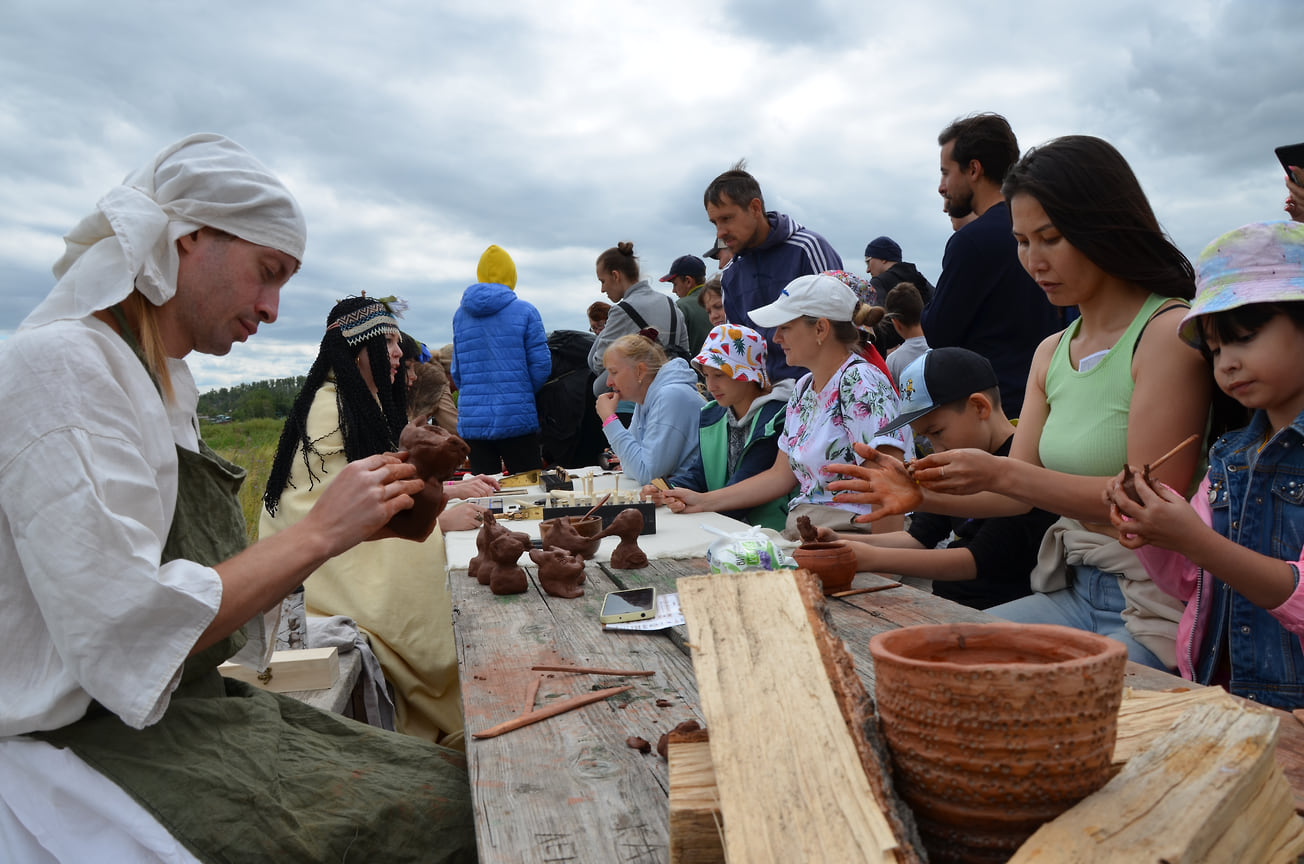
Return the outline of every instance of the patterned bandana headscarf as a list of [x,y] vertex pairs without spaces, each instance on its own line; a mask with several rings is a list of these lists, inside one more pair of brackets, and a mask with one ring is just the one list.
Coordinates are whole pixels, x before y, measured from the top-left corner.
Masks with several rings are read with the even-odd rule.
[[95,209],[65,236],[66,252],[53,268],[58,283],[20,326],[31,327],[57,320],[77,320],[124,300],[135,287],[154,305],[162,305],[175,294],[179,260],[175,240],[204,226],[217,229],[254,244],[273,248],[302,261],[306,240],[306,225],[300,206],[279,179],[238,144],[222,136],[208,133],[189,136],[162,151],[150,164],[132,174],[101,198]]
[[764,389],[771,385],[766,369],[767,348],[765,338],[749,327],[725,323],[714,327],[707,335],[700,353],[692,361],[693,366],[700,370],[708,367],[717,369],[737,381],[750,381],[758,384]]

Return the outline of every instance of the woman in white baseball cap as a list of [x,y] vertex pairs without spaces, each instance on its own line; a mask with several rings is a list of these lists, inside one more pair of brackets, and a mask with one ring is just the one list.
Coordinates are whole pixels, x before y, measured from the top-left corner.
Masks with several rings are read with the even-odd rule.
[[[796,518],[806,514],[814,524],[849,532],[867,533],[866,524],[852,522],[854,516],[871,511],[869,505],[834,502],[823,466],[856,458],[851,444],[858,442],[905,459],[913,456],[912,438],[908,426],[888,434],[879,431],[898,416],[899,398],[888,377],[856,353],[859,337],[858,325],[872,308],[862,303],[845,283],[830,275],[818,274],[799,277],[788,284],[774,302],[747,313],[759,327],[775,328],[774,338],[789,364],[811,370],[798,380],[788,401],[779,452],[772,467],[741,482],[703,494],[675,488],[663,494],[674,512],[726,511],[752,507],[793,494],[785,530],[794,537]],[[896,515],[879,520],[879,531],[902,530],[904,518]]]

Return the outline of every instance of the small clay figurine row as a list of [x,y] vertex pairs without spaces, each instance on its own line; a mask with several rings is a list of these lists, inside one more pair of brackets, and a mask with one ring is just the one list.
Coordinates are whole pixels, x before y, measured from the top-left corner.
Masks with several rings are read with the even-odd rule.
[[[575,520],[571,517],[549,520],[541,525],[543,549],[535,550],[530,537],[522,532],[514,532],[497,522],[492,513],[487,513],[476,539],[477,554],[468,564],[468,574],[497,595],[524,593],[529,586],[525,570],[517,563],[522,552],[529,550],[529,558],[537,565],[540,584],[549,595],[569,599],[583,596],[585,578],[583,570],[585,560],[595,554],[603,536],[616,536],[620,541],[611,556],[611,566],[618,569],[638,569],[648,566],[648,558],[636,542],[643,529],[643,516],[637,509],[631,508],[618,513],[607,529],[587,537],[580,532],[592,533],[587,520]],[[600,518],[590,517],[599,526]]]

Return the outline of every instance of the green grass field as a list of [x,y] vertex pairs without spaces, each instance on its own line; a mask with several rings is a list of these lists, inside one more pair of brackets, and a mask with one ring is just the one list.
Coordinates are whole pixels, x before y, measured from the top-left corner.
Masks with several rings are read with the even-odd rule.
[[244,468],[249,474],[240,490],[240,500],[246,523],[247,536],[251,543],[257,539],[261,501],[283,424],[282,420],[265,418],[219,424],[201,423],[201,435],[206,443],[226,459]]

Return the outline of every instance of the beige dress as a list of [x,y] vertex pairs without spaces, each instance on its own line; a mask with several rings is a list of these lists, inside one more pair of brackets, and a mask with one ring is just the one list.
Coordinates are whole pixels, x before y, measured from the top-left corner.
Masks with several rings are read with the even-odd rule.
[[[394,687],[398,731],[462,750],[464,746],[460,692],[443,537],[438,527],[424,544],[396,538],[363,543],[325,563],[305,581],[305,607],[309,615],[347,615],[365,630],[386,677]],[[328,379],[317,392],[309,412],[308,431],[324,464],[312,466],[318,479],[311,487],[301,448],[297,455],[275,517],[262,510],[258,536],[266,537],[304,517],[329,482],[347,465],[337,408],[335,383]]]

